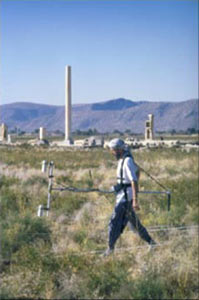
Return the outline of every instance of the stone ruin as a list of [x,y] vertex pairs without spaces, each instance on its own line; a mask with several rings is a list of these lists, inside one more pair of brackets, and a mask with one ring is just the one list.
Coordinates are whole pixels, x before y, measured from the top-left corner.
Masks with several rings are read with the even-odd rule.
[[149,118],[145,123],[145,140],[153,140],[154,138],[154,116],[153,114],[149,114],[148,117]]
[[47,139],[46,138],[46,129],[44,127],[40,127],[39,130],[39,134],[38,138],[34,139],[35,140],[30,140],[28,143],[32,145],[32,146],[37,145],[35,146],[49,145],[49,143]]
[[8,128],[5,123],[2,123],[0,127],[0,141],[5,142],[7,142],[8,136]]
[[39,132],[39,140],[45,140],[46,136],[46,129],[44,127],[40,127]]

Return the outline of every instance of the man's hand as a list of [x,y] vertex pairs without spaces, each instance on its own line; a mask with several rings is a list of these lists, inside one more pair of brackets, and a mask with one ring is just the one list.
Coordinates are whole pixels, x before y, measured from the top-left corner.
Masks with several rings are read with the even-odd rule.
[[140,210],[139,204],[138,204],[137,200],[133,200],[132,205],[133,209],[136,210]]
[[132,202],[132,206],[134,210],[138,210],[140,209],[137,198],[137,186],[138,188],[137,182],[132,181],[131,183],[132,187],[133,198]]

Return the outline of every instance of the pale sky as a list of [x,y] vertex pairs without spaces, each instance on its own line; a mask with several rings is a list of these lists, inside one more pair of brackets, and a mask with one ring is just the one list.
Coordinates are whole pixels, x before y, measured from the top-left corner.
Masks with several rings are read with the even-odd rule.
[[58,105],[64,105],[64,81],[65,65],[72,65],[72,104],[93,103],[122,97],[135,101],[143,100],[154,101],[182,101],[198,97],[198,1],[194,0],[137,0],[86,0],[1,0],[1,93],[0,104],[16,102],[29,102]]

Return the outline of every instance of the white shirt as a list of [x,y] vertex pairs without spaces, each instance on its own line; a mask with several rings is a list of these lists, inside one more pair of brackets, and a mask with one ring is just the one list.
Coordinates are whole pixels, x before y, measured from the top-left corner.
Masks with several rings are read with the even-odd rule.
[[123,170],[123,183],[131,183],[133,181],[137,181],[138,179],[136,173],[138,170],[138,168],[133,159],[134,158],[128,157],[125,158],[125,159],[123,158],[119,160],[117,170],[117,182],[120,183],[121,173],[121,168],[123,160],[124,159]]
[[[118,163],[117,172],[117,182],[120,183],[121,183],[121,168],[123,160],[124,159],[123,170],[123,179],[122,183],[127,184],[131,183],[133,181],[137,181],[138,179],[136,173],[138,169],[138,168],[133,159],[134,158],[128,157],[125,158],[125,159],[123,158],[120,159]],[[124,197],[125,197],[123,189],[117,194],[116,199],[116,203],[120,202]],[[127,189],[127,195],[129,202],[132,198],[132,189],[133,188],[129,187]]]

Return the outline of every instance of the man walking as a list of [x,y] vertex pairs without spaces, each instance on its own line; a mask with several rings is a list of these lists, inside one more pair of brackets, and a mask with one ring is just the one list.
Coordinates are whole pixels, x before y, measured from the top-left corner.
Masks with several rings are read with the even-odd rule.
[[138,165],[135,163],[132,155],[125,144],[123,140],[117,138],[110,141],[109,146],[110,149],[118,161],[117,174],[117,185],[114,186],[114,190],[116,194],[116,204],[111,218],[109,224],[109,245],[107,249],[104,254],[104,256],[110,255],[114,250],[115,244],[117,240],[129,221],[131,228],[137,231],[140,237],[152,246],[156,244],[149,234],[146,229],[141,223],[138,217],[135,212],[135,210],[139,210],[139,206],[137,196],[138,189],[139,169]]

